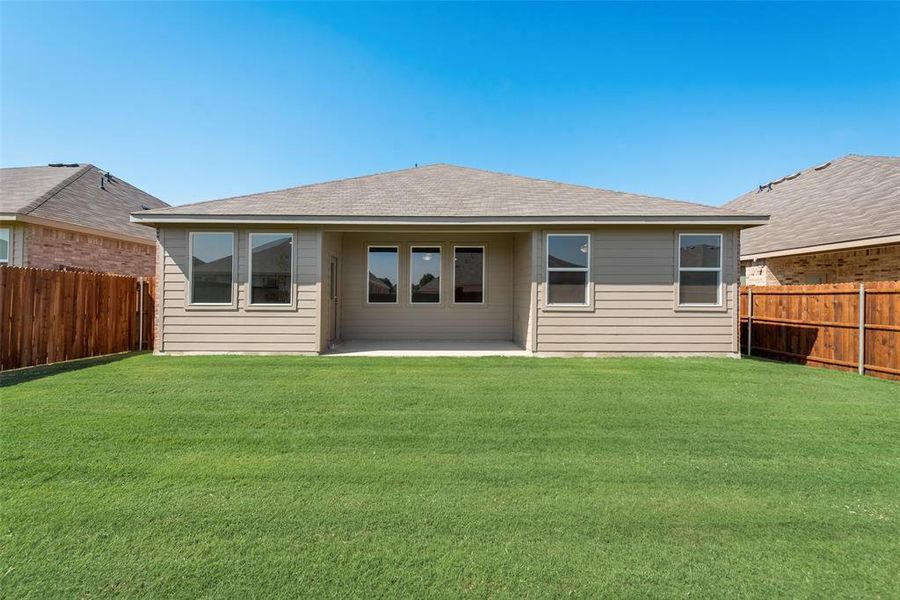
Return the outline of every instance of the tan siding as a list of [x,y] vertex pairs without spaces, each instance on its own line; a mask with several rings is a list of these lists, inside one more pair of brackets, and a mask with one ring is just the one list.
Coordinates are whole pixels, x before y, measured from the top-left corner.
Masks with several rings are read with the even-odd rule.
[[[343,339],[421,340],[430,339],[512,340],[513,238],[511,234],[480,233],[455,234],[437,232],[424,234],[370,233],[345,233],[343,239]],[[486,301],[484,305],[453,305],[452,284],[453,269],[452,252],[454,244],[486,245]],[[442,303],[435,306],[409,304],[409,248],[412,243],[437,244],[442,245]],[[395,305],[371,305],[366,303],[367,269],[367,245],[371,243],[395,244],[400,246],[400,264],[399,303]]]
[[[161,229],[162,259],[160,285],[161,310],[159,350],[165,352],[248,352],[271,353],[315,353],[317,349],[317,306],[318,256],[317,233],[313,228],[293,229],[260,227],[235,229],[237,244],[237,307],[211,310],[188,307],[186,302],[188,263],[188,232],[202,230],[174,226]],[[264,310],[248,308],[249,257],[248,252],[250,231],[292,231],[295,236],[295,267],[294,278],[296,306],[288,309]]]
[[532,303],[533,268],[532,261],[532,236],[530,232],[515,234],[513,257],[514,268],[513,279],[513,341],[528,349],[530,342]]
[[[320,351],[324,352],[331,341],[334,320],[339,318],[340,307],[336,311],[331,296],[331,283],[330,262],[332,255],[342,262],[342,233],[326,231],[322,233],[321,273],[320,300],[321,312],[319,345]],[[340,275],[337,276],[340,282]]]
[[[574,311],[538,310],[538,352],[557,353],[733,353],[735,333],[734,320],[735,309],[734,284],[737,279],[737,232],[733,229],[692,228],[691,231],[723,232],[723,273],[725,310],[695,311],[677,310],[675,305],[676,233],[686,229],[669,227],[605,227],[592,230],[591,278],[594,283],[593,306],[591,310]],[[540,279],[544,279],[545,237],[541,236]],[[539,304],[542,308],[544,288],[538,287]]]

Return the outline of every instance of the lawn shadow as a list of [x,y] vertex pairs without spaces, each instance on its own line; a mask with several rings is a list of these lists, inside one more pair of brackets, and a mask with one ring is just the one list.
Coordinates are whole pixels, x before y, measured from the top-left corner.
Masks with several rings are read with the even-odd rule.
[[7,387],[66,372],[79,370],[119,361],[134,356],[147,353],[148,352],[129,351],[114,354],[90,357],[49,364],[39,365],[0,372],[0,388]]

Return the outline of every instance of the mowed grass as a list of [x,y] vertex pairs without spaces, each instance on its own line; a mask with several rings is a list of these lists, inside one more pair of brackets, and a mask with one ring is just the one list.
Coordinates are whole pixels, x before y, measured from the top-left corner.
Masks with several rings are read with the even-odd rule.
[[143,355],[2,388],[2,558],[0,588],[4,597],[413,597],[684,596],[715,597],[899,597],[900,584],[900,384],[848,374],[759,361],[719,359],[645,359],[156,357]]

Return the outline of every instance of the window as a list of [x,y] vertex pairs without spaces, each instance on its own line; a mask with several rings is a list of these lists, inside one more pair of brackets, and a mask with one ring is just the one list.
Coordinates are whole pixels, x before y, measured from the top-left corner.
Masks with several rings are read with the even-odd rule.
[[250,305],[291,305],[293,236],[289,233],[249,233],[250,251]]
[[410,267],[410,301],[414,304],[424,303],[426,304],[441,303],[440,289],[441,285],[441,247],[417,247],[413,246],[411,250]]
[[484,255],[485,251],[483,246],[474,246],[470,247],[456,246],[454,250],[454,302],[460,304],[482,304],[484,300]]
[[397,288],[399,276],[398,247],[394,246],[381,247],[371,246],[368,250],[368,276],[367,280],[368,298],[368,303],[397,303]]
[[191,282],[191,304],[200,304],[231,305],[233,300],[234,235],[229,232],[191,232],[190,237],[191,262],[189,275]]
[[0,264],[5,264],[9,262],[10,254],[10,228],[3,227],[5,228],[0,228]]
[[683,306],[721,306],[722,234],[679,234],[678,274],[679,278],[679,304]]
[[576,306],[588,306],[588,291],[590,256],[590,236],[586,234],[549,234],[547,238],[547,305]]

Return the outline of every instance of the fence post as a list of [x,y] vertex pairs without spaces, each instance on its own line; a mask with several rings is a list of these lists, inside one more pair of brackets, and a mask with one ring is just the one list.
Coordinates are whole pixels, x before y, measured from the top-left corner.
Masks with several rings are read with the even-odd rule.
[[860,375],[865,375],[865,291],[864,284],[860,282],[859,291],[859,331],[858,335],[859,339],[858,344],[858,371]]
[[144,298],[144,279],[142,276],[139,280],[139,338],[138,351],[143,351],[143,334],[144,312],[143,306]]
[[747,355],[750,356],[752,355],[752,322],[753,304],[753,300],[752,287],[748,287],[748,318],[747,341]]

